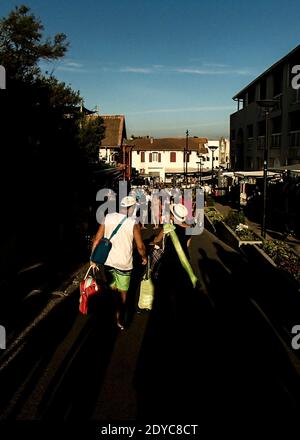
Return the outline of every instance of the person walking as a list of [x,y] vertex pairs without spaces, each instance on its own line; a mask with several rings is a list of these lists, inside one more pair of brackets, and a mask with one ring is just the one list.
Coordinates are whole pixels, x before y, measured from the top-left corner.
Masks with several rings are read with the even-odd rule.
[[[188,209],[182,204],[178,203],[170,205],[170,225],[166,225],[154,239],[152,244],[160,243],[164,239],[164,251],[161,258],[155,284],[156,296],[159,298],[161,309],[166,311],[166,316],[173,320],[172,324],[178,324],[190,313],[188,305],[189,303],[189,297],[193,296],[194,287],[196,280],[190,265],[189,260],[190,259],[188,250],[191,240],[191,236],[188,232],[189,225],[186,222],[188,215]],[[172,230],[176,233],[176,242],[172,238]]]
[[[126,196],[121,201],[120,206],[121,208],[119,213],[115,213],[107,214],[103,223],[99,227],[92,246],[92,253],[100,241],[104,237],[108,239],[119,223],[123,223],[115,235],[111,239],[112,246],[105,264],[105,272],[110,289],[116,293],[116,309],[115,313],[116,325],[122,330],[124,330],[124,316],[127,293],[129,289],[132,269],[133,267],[133,242],[135,242],[138,251],[142,259],[142,264],[146,266],[147,260],[146,249],[142,239],[140,226],[135,220],[133,216],[135,209],[136,201],[134,197],[130,196]],[[91,266],[97,266],[92,261]]]

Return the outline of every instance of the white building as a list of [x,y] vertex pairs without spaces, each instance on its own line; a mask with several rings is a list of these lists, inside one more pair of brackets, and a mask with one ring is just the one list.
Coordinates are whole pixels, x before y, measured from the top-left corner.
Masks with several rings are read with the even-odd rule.
[[196,177],[201,173],[211,171],[212,167],[212,152],[208,149],[212,145],[219,147],[214,152],[214,168],[228,168],[229,164],[229,140],[222,138],[215,141],[202,138],[170,138],[156,139],[148,137],[127,141],[127,149],[131,151],[131,166],[137,170],[141,175],[148,175],[153,177],[157,177],[162,181],[171,183],[174,176],[178,179],[182,179],[186,172],[189,178]]

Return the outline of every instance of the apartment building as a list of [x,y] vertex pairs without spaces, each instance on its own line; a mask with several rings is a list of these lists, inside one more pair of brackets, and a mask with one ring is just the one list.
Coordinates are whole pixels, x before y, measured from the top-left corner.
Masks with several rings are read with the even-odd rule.
[[[298,46],[264,72],[234,96],[233,100],[237,101],[237,111],[230,116],[230,137],[231,167],[236,170],[259,170],[263,168],[264,148],[268,146],[268,168],[275,168],[300,163],[300,89],[295,88],[295,71],[294,66],[300,65],[300,44]],[[273,100],[272,107],[267,117],[264,109],[256,102],[261,100]]]

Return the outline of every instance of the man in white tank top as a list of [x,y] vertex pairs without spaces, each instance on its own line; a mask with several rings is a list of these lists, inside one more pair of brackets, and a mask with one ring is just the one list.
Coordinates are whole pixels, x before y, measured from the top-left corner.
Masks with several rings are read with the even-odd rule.
[[[100,225],[97,233],[93,242],[92,252],[103,237],[108,238],[121,221],[126,218],[117,232],[111,239],[112,246],[105,264],[110,288],[118,293],[116,311],[116,324],[121,330],[125,329],[122,322],[127,293],[130,283],[131,272],[133,267],[133,241],[135,241],[137,249],[142,258],[142,264],[146,266],[147,262],[146,249],[141,234],[140,226],[132,215],[134,211],[136,202],[135,198],[131,196],[122,198],[120,214],[116,212],[106,215],[104,223]],[[90,264],[95,265],[95,263]]]

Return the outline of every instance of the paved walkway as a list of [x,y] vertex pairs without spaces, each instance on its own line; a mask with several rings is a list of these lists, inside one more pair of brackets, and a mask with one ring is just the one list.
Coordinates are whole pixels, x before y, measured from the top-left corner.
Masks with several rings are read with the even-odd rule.
[[[287,291],[280,280],[255,271],[242,256],[205,230],[201,235],[192,238],[190,250],[192,265],[203,287],[192,295],[183,290],[179,308],[171,309],[165,307],[162,298],[156,296],[152,312],[137,313],[138,286],[142,268],[137,266],[129,298],[128,329],[122,333],[111,326],[108,298],[102,297],[97,313],[86,318],[78,314],[78,297],[74,298],[74,304],[50,324],[51,332],[45,330],[45,339],[35,341],[31,356],[38,357],[33,368],[24,360],[17,370],[18,374],[4,380],[6,385],[13,383],[18,391],[11,398],[8,414],[14,419],[66,420],[74,422],[92,420],[105,424],[114,421],[126,423],[130,421],[149,423],[195,423],[202,427],[209,423],[211,434],[222,426],[222,432],[234,433],[241,422],[261,430],[260,421],[268,428],[276,428],[281,421],[296,420],[300,399],[299,372],[296,355],[289,350],[290,326],[298,323],[300,298]],[[149,240],[154,231],[149,227],[144,237]],[[171,292],[165,292],[165,300]]]
[[[264,300],[260,301],[259,286],[251,276],[251,268],[240,255],[205,230],[201,236],[193,237],[190,250],[193,267],[204,288],[192,298],[187,299],[188,316],[177,314],[177,320],[170,326],[170,311],[162,310],[159,298],[154,304],[154,309],[150,313],[134,314],[130,328],[118,337],[93,416],[94,420],[136,420],[156,423],[160,421],[175,420],[196,421],[205,424],[209,419],[215,422],[224,418],[234,431],[235,418],[251,421],[253,426],[262,415],[265,422],[280,416],[280,421],[293,410],[294,400],[291,391],[299,381],[300,365],[298,373],[289,357],[290,351],[285,342],[279,336],[273,322],[272,306],[266,316],[263,308]],[[267,282],[260,285],[267,290]]]

